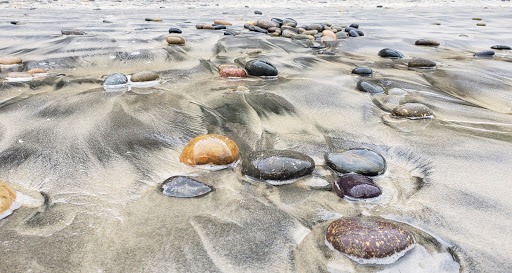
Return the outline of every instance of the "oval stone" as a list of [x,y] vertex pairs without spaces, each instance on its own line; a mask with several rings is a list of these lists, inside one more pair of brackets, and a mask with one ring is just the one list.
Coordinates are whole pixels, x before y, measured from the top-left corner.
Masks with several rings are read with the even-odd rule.
[[213,29],[218,30],[226,29],[226,26],[224,25],[213,25]]
[[406,103],[396,107],[392,110],[392,114],[396,116],[409,118],[414,119],[431,118],[433,115],[433,111],[425,105],[424,105],[420,103]]
[[380,50],[378,54],[378,56],[388,58],[403,58],[403,54],[400,52],[396,50],[388,48],[383,48],[385,49]]
[[336,39],[337,38],[335,33],[330,30],[324,30],[323,32],[322,30],[322,35],[325,36],[330,37],[334,39]]
[[262,15],[262,12],[257,10],[256,11],[255,9],[254,14],[258,15]]
[[356,68],[352,70],[352,74],[365,75],[371,75],[373,72],[371,68],[367,67],[359,67],[357,68]]
[[336,35],[337,39],[342,39],[347,38],[347,34],[345,32],[341,31],[337,32]]
[[61,30],[61,33],[64,35],[85,35],[86,33],[84,31],[78,30]]
[[32,74],[24,72],[11,72],[6,75],[6,78],[32,78],[33,76]]
[[345,151],[327,152],[324,157],[328,166],[335,171],[341,173],[356,173],[364,175],[373,176],[382,174],[386,169],[386,161],[381,155],[374,151],[366,149],[358,148],[356,149],[350,149]]
[[222,77],[234,77],[238,78],[242,77],[246,77],[246,73],[245,70],[242,69],[237,67],[223,67],[219,72]]
[[170,44],[181,44],[181,45],[185,44],[185,39],[179,36],[168,36],[166,39],[167,43]]
[[495,45],[491,47],[492,49],[501,50],[511,50],[512,48],[510,46],[502,45]]
[[247,62],[245,66],[246,70],[249,75],[258,76],[276,76],[278,75],[278,71],[276,67],[271,63],[265,60],[259,59],[255,59],[257,60],[252,60]]
[[285,18],[283,21],[283,24],[282,25],[290,26],[291,27],[295,27],[297,26],[297,22],[293,19],[289,18]]
[[218,20],[214,20],[214,24],[221,25],[232,25],[232,23],[226,22],[228,21]]
[[355,23],[353,23],[348,27],[351,27],[357,29],[359,28],[359,24]]
[[280,181],[294,179],[302,177],[311,174],[315,166],[315,164],[312,158],[299,152],[287,150],[265,150],[263,151],[256,151],[249,154],[244,160],[242,164],[242,174],[246,175],[250,177],[262,180],[271,180]]
[[408,62],[408,66],[410,67],[421,68],[429,68],[436,67],[436,63],[433,61],[426,59],[418,57],[415,57]]
[[18,64],[22,63],[22,59],[18,57],[10,56],[3,56],[5,57],[0,57],[0,64],[3,65],[9,65]]
[[115,73],[106,77],[104,81],[104,85],[119,85],[126,84],[128,81],[128,79],[126,75],[119,73]]
[[334,189],[338,196],[342,198],[346,197],[356,199],[365,199],[374,198],[380,196],[382,193],[381,189],[374,183],[372,179],[363,175],[359,174],[352,173],[341,176],[334,184]]
[[224,136],[213,134],[208,134],[199,136],[191,140],[184,148],[180,156],[180,161],[188,165],[194,166],[207,164],[218,165],[226,165],[235,162],[239,157],[239,150],[237,145],[230,139]]
[[156,73],[152,71],[141,71],[143,72],[139,72],[133,75],[132,74],[131,81],[134,82],[139,82],[154,81],[158,79],[159,79],[159,75]]
[[350,37],[358,37],[360,36],[358,32],[354,29],[352,29],[348,32]]
[[[0,215],[8,210],[16,199],[16,191],[6,184],[2,182],[0,182]],[[2,218],[1,216],[0,219]]]
[[219,71],[223,69],[225,67],[239,68],[240,67],[236,64],[232,63],[227,63],[229,64],[220,64],[217,68]]
[[272,27],[277,27],[281,26],[279,24],[269,20],[261,19],[257,21],[256,25],[259,27],[266,29],[268,29]]
[[255,26],[253,30],[252,28],[251,30],[262,33],[267,33],[269,32],[265,29],[257,26]]
[[183,33],[181,32],[183,31],[178,28],[171,27],[170,29],[169,27],[169,33]]
[[344,217],[330,223],[326,232],[326,241],[331,244],[333,248],[339,251],[355,261],[362,264],[388,264],[394,262],[415,246],[415,241],[413,235],[398,223],[394,221],[376,217]]
[[475,57],[493,57],[495,54],[496,53],[492,50],[484,50],[486,51],[482,51],[474,54]]
[[322,32],[323,30],[323,26],[319,24],[312,24],[308,26],[307,25],[307,30],[317,30],[318,32]]
[[162,185],[161,190],[163,194],[171,197],[188,198],[201,196],[206,194],[210,192],[212,188],[200,182],[188,177],[182,176],[169,177]]
[[374,85],[364,80],[360,80],[357,84],[357,89],[364,92],[371,93],[383,93],[384,91],[384,89],[382,87]]
[[415,45],[428,46],[439,46],[440,44],[440,43],[434,40],[430,40],[420,39],[415,42]]
[[359,36],[365,36],[364,32],[360,30],[356,29],[356,33],[357,32]]
[[279,25],[279,27],[283,24],[283,20],[278,18],[272,18],[271,21]]
[[34,68],[29,70],[28,69],[27,73],[34,74],[41,74],[46,73],[48,72],[44,69],[40,68]]
[[205,25],[206,24],[196,24],[195,28],[196,26],[196,29],[203,29]]

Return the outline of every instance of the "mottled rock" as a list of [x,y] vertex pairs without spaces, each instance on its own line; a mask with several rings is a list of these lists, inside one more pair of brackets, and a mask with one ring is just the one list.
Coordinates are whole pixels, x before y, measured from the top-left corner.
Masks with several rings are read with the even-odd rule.
[[214,20],[214,24],[221,25],[232,25],[232,23],[226,21],[220,20]]
[[293,36],[292,39],[295,40],[309,40],[309,36],[307,35],[301,34],[297,34]]
[[6,184],[2,182],[0,182],[0,219],[4,217],[1,217],[11,206],[16,199],[17,193],[16,195],[16,191]]
[[196,24],[195,28],[196,26],[196,29],[203,29],[205,25],[206,24]]
[[156,73],[152,71],[142,71],[132,75],[130,80],[133,82],[139,82],[154,81],[158,79],[159,79],[159,75]]
[[242,77],[246,77],[246,73],[243,69],[235,67],[223,67],[219,72],[222,77],[234,77],[238,78]]
[[83,31],[79,30],[61,30],[62,35],[85,35],[87,34]]
[[348,27],[351,27],[357,29],[359,28],[359,24],[355,23],[352,24]]
[[436,67],[436,63],[433,61],[426,59],[418,57],[415,57],[408,62],[408,66],[410,67],[419,68],[431,68]]
[[391,111],[394,116],[410,118],[410,119],[414,119],[431,118],[433,115],[433,111],[425,105],[418,103],[406,103],[396,107]]
[[365,199],[374,198],[380,196],[382,193],[381,189],[374,183],[372,179],[366,176],[359,174],[354,173],[350,173],[342,176],[338,178],[335,182],[333,187],[338,196],[342,198],[346,197],[350,199]]
[[357,84],[357,89],[364,92],[371,93],[383,93],[384,91],[384,89],[382,87],[374,85],[364,80],[360,80]]
[[357,68],[356,68],[352,70],[352,74],[365,75],[371,75],[373,72],[371,68],[367,67],[359,67]]
[[271,63],[265,60],[259,59],[255,59],[257,60],[252,60],[247,62],[245,66],[245,68],[248,74],[254,76],[276,76],[278,75],[278,71],[276,67]]
[[478,23],[475,25],[480,26],[486,26],[486,24],[484,23]]
[[265,150],[263,151],[256,151],[249,154],[244,160],[242,164],[242,174],[246,175],[250,177],[262,180],[271,180],[280,181],[294,179],[302,177],[311,174],[315,166],[313,159],[308,156],[298,152],[287,150]]
[[116,74],[112,74],[106,77],[104,81],[104,85],[108,86],[117,85],[127,84],[128,83],[128,79],[126,75],[119,73],[114,73]]
[[326,232],[326,241],[331,244],[333,248],[339,251],[355,261],[362,264],[388,264],[394,262],[415,246],[415,241],[413,235],[398,223],[394,221],[385,219],[378,217],[344,217],[330,223]]
[[290,26],[291,27],[295,27],[297,26],[297,22],[293,19],[289,18],[285,18],[283,21],[283,24],[282,25]]
[[282,31],[282,36],[287,38],[291,38],[296,35],[298,34],[292,29],[287,28]]
[[495,51],[491,50],[484,50],[486,51],[482,51],[474,54],[475,57],[493,57],[495,55]]
[[235,162],[239,157],[239,150],[237,145],[230,139],[224,136],[213,134],[208,134],[199,136],[191,140],[184,148],[180,156],[180,161],[188,165],[192,166],[209,164],[214,165],[226,165]]
[[183,31],[178,28],[177,28],[172,27],[168,29],[169,33],[183,33],[181,32]]
[[318,34],[318,31],[316,30],[307,30],[309,31],[305,31],[301,34],[308,35],[314,35]]
[[335,171],[341,173],[356,173],[364,175],[373,176],[382,174],[386,169],[386,161],[381,155],[374,151],[366,149],[359,148],[357,149],[352,149],[341,151],[329,152],[325,154],[325,159],[327,166],[328,166]]
[[0,57],[0,64],[3,65],[7,65],[20,64],[22,63],[22,59],[18,57],[10,56],[3,56],[5,57]]
[[495,45],[491,47],[492,49],[501,50],[511,50],[512,48],[510,46],[502,45]]
[[441,44],[437,41],[433,40],[420,39],[415,42],[415,45],[428,46],[438,46]]
[[402,53],[396,50],[388,48],[383,48],[385,49],[380,50],[378,54],[380,57],[389,58],[402,58],[404,57]]
[[322,32],[323,30],[323,26],[319,24],[312,24],[308,26],[307,25],[307,30],[317,30],[318,32]]
[[167,179],[161,186],[161,190],[163,194],[172,197],[188,198],[201,196],[206,194],[210,192],[212,188],[198,181],[188,177],[182,176],[176,176]]
[[183,37],[177,36],[168,36],[166,39],[167,43],[169,44],[173,44],[184,45],[185,43],[185,39]]

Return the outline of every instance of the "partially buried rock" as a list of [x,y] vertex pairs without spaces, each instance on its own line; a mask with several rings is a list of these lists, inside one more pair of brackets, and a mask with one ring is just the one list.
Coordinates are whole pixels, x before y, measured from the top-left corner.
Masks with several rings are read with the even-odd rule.
[[415,241],[413,235],[398,223],[394,221],[376,217],[344,217],[330,223],[326,232],[326,241],[331,244],[333,248],[341,252],[351,259],[361,264],[389,264],[394,262],[415,246]]
[[284,25],[292,27],[296,27],[297,25],[297,21],[296,21],[293,19],[289,18],[285,18],[283,21],[283,24],[281,25]]
[[239,150],[237,145],[230,139],[224,136],[213,134],[208,134],[199,136],[191,140],[184,148],[180,156],[180,161],[188,165],[194,166],[201,165],[228,165],[239,159]]
[[169,27],[169,33],[183,33],[181,32],[183,31],[178,28],[171,27],[170,29]]
[[352,74],[365,75],[371,75],[373,72],[371,68],[367,67],[359,67],[357,68],[356,68],[352,70]]
[[484,23],[477,23],[477,26],[486,26],[486,24]]
[[393,116],[402,117],[413,119],[432,118],[433,115],[433,111],[425,105],[418,103],[406,103],[395,107],[392,111]]
[[380,196],[382,193],[381,189],[374,183],[372,179],[363,175],[359,174],[352,173],[341,176],[335,183],[333,188],[339,197],[343,198],[345,197],[349,199],[357,199],[355,200],[374,198]]
[[175,176],[177,177],[172,177],[168,179],[163,183],[161,187],[162,193],[168,196],[174,197],[187,198],[196,197],[204,195],[210,192],[212,188],[200,182],[188,177],[182,176]]
[[223,67],[219,72],[222,77],[230,77],[235,78],[246,77],[246,73],[243,69],[235,67]]
[[278,71],[276,67],[271,63],[265,60],[259,59],[255,59],[257,60],[252,60],[247,62],[245,66],[246,70],[249,75],[256,76],[276,76],[278,75]]
[[378,54],[380,57],[389,58],[403,58],[403,54],[400,52],[396,50],[388,48],[383,48],[385,49],[380,50]]
[[492,50],[484,50],[486,51],[482,51],[474,54],[475,57],[493,57],[495,54],[496,53]]
[[410,67],[419,68],[431,68],[436,67],[436,63],[433,61],[426,59],[418,57],[415,57],[408,62],[408,66]]
[[263,180],[284,181],[299,178],[311,174],[315,166],[315,164],[312,158],[304,154],[295,151],[285,150],[265,150],[263,151],[256,151],[249,154],[244,160],[242,164],[242,174],[258,179]]
[[10,56],[3,56],[5,57],[0,57],[0,64],[3,65],[7,65],[20,64],[22,63],[22,59],[18,57]]
[[108,20],[103,20],[103,23],[114,23],[112,21]]
[[440,44],[440,43],[434,40],[430,40],[420,39],[415,42],[415,45],[428,46],[439,46]]
[[185,39],[181,37],[177,36],[168,36],[166,39],[167,43],[170,44],[184,45],[185,43]]
[[384,91],[384,89],[382,87],[374,85],[364,80],[360,80],[357,84],[357,89],[364,92],[371,93],[383,93]]
[[324,155],[327,166],[328,166],[335,171],[341,173],[356,173],[364,175],[373,176],[382,174],[386,169],[386,161],[381,155],[374,151],[366,149],[359,148],[357,149],[351,149],[343,151],[328,152]]
[[61,33],[64,35],[85,35],[86,33],[84,31],[78,30],[61,30]]
[[0,182],[0,219],[1,219],[7,216],[11,213],[14,208],[13,207],[13,203],[15,202],[17,195],[16,191],[6,184],[2,182]]
[[127,84],[128,80],[127,76],[123,74],[119,73],[115,73],[106,77],[104,81],[104,85],[109,86],[116,85],[120,85]]
[[133,75],[132,75],[130,80],[133,82],[139,82],[154,81],[158,79],[159,79],[159,75],[156,73],[152,71],[141,71],[143,72],[139,72]]
[[491,47],[492,49],[501,50],[511,50],[512,48],[510,46],[502,45],[495,45]]
[[226,29],[226,26],[224,25],[213,25],[213,29],[218,30]]

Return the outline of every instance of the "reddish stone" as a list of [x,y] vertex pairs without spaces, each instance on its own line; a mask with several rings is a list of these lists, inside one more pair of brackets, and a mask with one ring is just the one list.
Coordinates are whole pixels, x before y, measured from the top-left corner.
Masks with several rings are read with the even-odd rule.
[[246,77],[246,71],[240,68],[228,67],[223,67],[220,71],[220,75],[223,77]]

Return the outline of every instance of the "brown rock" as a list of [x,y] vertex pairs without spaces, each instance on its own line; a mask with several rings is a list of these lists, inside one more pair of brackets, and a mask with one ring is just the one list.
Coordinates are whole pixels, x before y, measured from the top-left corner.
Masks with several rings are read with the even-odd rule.
[[486,24],[484,23],[478,23],[477,26],[486,26]]
[[410,67],[425,68],[429,68],[436,67],[436,63],[433,61],[426,59],[418,57],[415,57],[408,62],[408,66]]
[[218,20],[214,20],[214,24],[221,25],[232,25],[232,23],[226,22],[228,21]]
[[322,36],[325,37],[330,37],[334,39],[336,39],[337,38],[335,34],[335,33],[330,30],[325,30],[323,31],[322,32]]
[[155,22],[159,22],[163,20],[160,18],[154,18],[153,21]]
[[27,73],[32,74],[38,74],[47,73],[47,71],[41,68],[35,68],[28,70]]
[[440,44],[440,43],[434,40],[430,40],[420,39],[415,42],[415,45],[428,46],[439,46]]
[[179,44],[184,45],[185,43],[185,39],[179,36],[168,36],[166,39],[166,40],[168,43],[169,44]]
[[158,79],[159,79],[159,75],[156,73],[152,71],[141,71],[143,72],[139,72],[133,75],[132,75],[130,80],[133,82],[139,82],[154,81]]
[[231,140],[224,136],[213,134],[208,134],[199,136],[190,141],[184,148],[180,156],[180,161],[185,164],[193,166],[206,164],[221,165],[226,165],[235,162],[239,157],[239,150],[237,145]]
[[3,65],[7,65],[18,64],[22,63],[22,59],[18,57],[10,56],[3,56],[5,57],[0,57],[0,64]]
[[394,116],[410,118],[411,119],[416,119],[431,118],[433,115],[433,111],[425,105],[418,103],[406,103],[396,107],[391,111]]
[[214,26],[210,25],[206,25],[202,28],[205,29],[214,30],[215,29]]
[[482,19],[483,18],[475,17],[471,19],[474,20],[481,21]]
[[239,78],[242,77],[246,77],[246,71],[240,68],[230,67],[223,67],[220,71],[220,75],[223,77],[235,77]]
[[6,184],[2,182],[0,182],[0,215],[9,209],[16,198],[16,191]]

